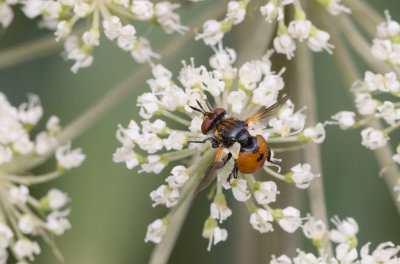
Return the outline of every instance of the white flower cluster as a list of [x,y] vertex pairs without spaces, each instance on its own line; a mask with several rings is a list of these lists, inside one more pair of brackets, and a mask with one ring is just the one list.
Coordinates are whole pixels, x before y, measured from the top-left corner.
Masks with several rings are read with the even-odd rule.
[[304,234],[309,238],[313,240],[313,244],[318,248],[322,249],[322,238],[324,234],[328,234],[331,241],[335,243],[338,243],[335,249],[335,255],[329,258],[323,251],[321,255],[317,256],[312,253],[307,253],[298,249],[297,252],[297,256],[292,259],[286,255],[282,255],[278,257],[273,256],[269,264],[297,264],[301,263],[318,264],[324,263],[331,264],[345,263],[350,264],[394,263],[400,263],[400,258],[399,254],[400,250],[400,246],[396,246],[391,242],[386,242],[379,244],[375,250],[370,252],[369,247],[371,243],[368,243],[361,247],[359,253],[357,250],[357,240],[356,236],[358,232],[358,225],[353,218],[348,218],[345,220],[341,221],[336,216],[332,221],[337,227],[329,232],[328,232],[322,221],[310,217],[307,223],[303,225]]
[[[71,228],[67,216],[71,210],[63,208],[69,200],[68,195],[57,189],[52,189],[48,191],[47,195],[38,200],[30,194],[27,185],[44,182],[59,176],[64,171],[80,166],[85,158],[80,149],[71,150],[70,143],[64,146],[58,146],[56,136],[60,131],[59,119],[55,116],[51,116],[46,124],[46,130],[39,132],[34,140],[30,139],[29,131],[33,129],[41,119],[43,112],[39,99],[36,95],[29,95],[28,102],[21,104],[18,108],[11,105],[4,94],[0,92],[0,174],[2,178],[2,186],[3,190],[0,199],[3,206],[0,212],[0,259],[6,263],[8,256],[7,248],[13,254],[16,260],[22,263],[34,261],[34,256],[40,253],[39,243],[30,239],[41,235],[46,242],[51,241],[48,234],[62,235],[64,231]],[[30,175],[25,173],[31,168],[31,162],[38,158],[46,155],[55,149],[57,164],[57,169],[53,172],[41,175]],[[11,225],[8,223],[16,223]]]
[[246,14],[246,10],[249,0],[243,0],[239,1],[230,1],[228,4],[227,11],[226,15],[224,19],[220,21],[214,20],[215,19],[207,20],[203,25],[203,32],[198,34],[197,33],[196,40],[203,39],[205,45],[214,46],[221,41],[224,36],[224,34],[230,31],[233,25],[240,24],[244,19]]
[[385,10],[386,21],[381,23],[377,27],[377,38],[374,39],[371,47],[371,51],[373,55],[376,59],[384,61],[392,65],[399,67],[400,65],[400,24],[397,22],[392,20],[388,10]]
[[[382,130],[378,130],[371,127],[366,128],[361,131],[362,141],[362,145],[370,149],[376,149],[385,146],[389,139],[389,133],[396,129],[400,126],[400,107],[399,102],[395,101],[400,97],[400,83],[397,79],[396,74],[393,72],[386,73],[385,75],[377,74],[367,71],[365,74],[363,81],[358,81],[353,84],[352,90],[355,96],[355,102],[359,115],[358,117],[354,112],[342,111],[336,114],[332,117],[342,129],[356,128],[362,124],[368,124],[369,121],[373,119],[383,119],[388,127]],[[379,95],[377,94],[387,94],[395,98],[393,101],[388,100],[382,101],[373,96]]]
[[[179,165],[172,168],[170,176],[166,177],[166,182],[150,193],[153,206],[164,205],[171,210],[163,219],[158,219],[149,225],[145,240],[159,243],[167,230],[172,215],[187,196],[192,194],[196,185],[204,175],[206,169],[210,164],[209,158],[215,155],[202,131],[203,118],[189,106],[199,107],[198,102],[204,106],[205,111],[212,111],[212,106],[205,100],[212,98],[216,106],[227,109],[227,115],[243,120],[276,102],[284,85],[282,76],[284,69],[277,73],[273,72],[270,59],[271,51],[260,59],[246,62],[237,70],[233,65],[237,55],[233,49],[223,47],[221,42],[210,59],[211,71],[204,65],[196,67],[193,58],[189,64],[185,62],[177,78],[180,84],[173,80],[173,74],[161,65],[153,65],[153,77],[147,81],[151,90],[139,96],[136,103],[140,108],[139,114],[144,120],[139,124],[132,119],[127,127],[118,126],[116,136],[122,145],[115,152],[112,159],[116,162],[124,162],[129,169],[140,167],[139,172],[159,174],[170,162],[186,159],[185,166]],[[250,173],[245,177],[240,173],[239,177],[228,182],[234,163],[232,159],[216,171],[218,179],[210,194],[213,198],[210,208],[210,214],[204,225],[203,236],[209,240],[208,249],[219,242],[227,239],[227,230],[219,227],[232,213],[226,202],[225,193],[230,190],[237,201],[246,203],[250,211],[250,224],[261,233],[272,231],[272,225],[274,221],[287,232],[294,232],[302,223],[299,211],[291,206],[283,209],[272,209],[270,205],[279,193],[276,183],[272,181],[257,181]],[[249,122],[248,131],[252,136],[262,135],[269,141],[276,143],[285,142],[308,142],[321,143],[325,137],[324,125],[320,124],[304,129],[306,116],[301,111],[296,111],[293,103],[288,99],[267,122]],[[293,167],[289,173],[283,175],[270,169],[272,163],[266,162],[264,166],[265,171],[278,179],[292,184],[301,189],[306,189],[319,174],[312,173],[310,164],[299,164]],[[160,115],[176,123],[167,125]],[[188,143],[189,139],[203,142],[204,144]],[[279,160],[272,157],[271,161],[276,164]],[[172,129],[172,127],[182,128],[187,129]]]
[[[0,0],[0,23],[3,27],[7,27],[11,22],[13,18],[13,13],[10,6],[18,3],[22,4],[22,10],[28,18],[33,19],[37,17],[41,17],[39,25],[55,31],[56,41],[66,38],[65,45],[65,50],[64,54],[67,59],[75,62],[71,69],[75,74],[79,69],[91,66],[93,61],[93,49],[100,44],[101,25],[106,36],[109,40],[116,40],[117,45],[123,50],[131,53],[132,57],[139,63],[147,62],[152,63],[152,58],[159,58],[158,54],[152,51],[149,41],[143,37],[137,37],[135,27],[131,24],[123,25],[121,21],[130,20],[135,20],[146,21],[159,26],[168,34],[175,32],[183,34],[188,28],[180,24],[180,16],[173,11],[180,6],[167,1],[162,1],[155,4],[148,0],[120,0],[89,2],[81,0],[26,0],[22,1],[16,0],[8,0],[4,2]],[[74,26],[82,19],[87,19],[90,23],[81,36],[73,35]]]
[[[332,54],[332,49],[334,46],[328,42],[330,38],[330,34],[328,32],[318,29],[311,21],[306,19],[306,15],[300,6],[296,6],[296,15],[295,20],[290,21],[287,27],[286,26],[283,19],[283,12],[278,17],[279,23],[277,31],[277,35],[273,41],[274,48],[277,53],[284,54],[286,55],[287,59],[291,59],[294,55],[296,48],[296,44],[295,40],[299,40],[301,42],[306,40],[308,46],[311,50],[315,52],[319,52],[325,50],[330,54]],[[267,15],[267,21],[271,20]]]

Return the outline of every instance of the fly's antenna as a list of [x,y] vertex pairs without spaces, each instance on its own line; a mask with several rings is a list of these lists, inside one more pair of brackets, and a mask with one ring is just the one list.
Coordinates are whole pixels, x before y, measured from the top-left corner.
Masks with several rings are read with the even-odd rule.
[[202,106],[198,100],[196,100],[197,103],[200,108],[200,109],[196,107],[190,106],[189,106],[190,108],[203,114],[203,115],[207,115],[207,113]]
[[207,97],[205,100],[206,104],[210,111],[212,111],[212,108],[208,100],[207,101]]

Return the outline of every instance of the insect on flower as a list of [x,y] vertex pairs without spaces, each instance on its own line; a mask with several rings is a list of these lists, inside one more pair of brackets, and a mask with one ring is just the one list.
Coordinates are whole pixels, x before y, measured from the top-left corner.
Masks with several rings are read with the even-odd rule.
[[202,134],[209,136],[201,141],[189,141],[189,143],[204,143],[209,140],[213,148],[219,148],[212,163],[206,171],[205,175],[194,191],[194,195],[196,195],[210,184],[214,177],[214,172],[225,165],[233,156],[234,160],[234,167],[228,178],[228,183],[232,175],[237,179],[238,172],[247,173],[252,173],[259,169],[266,161],[279,166],[279,162],[271,158],[271,151],[262,135],[251,136],[248,130],[249,123],[256,123],[264,120],[269,117],[273,116],[289,98],[288,96],[284,96],[274,104],[267,108],[248,118],[243,121],[233,117],[225,118],[227,111],[221,108],[212,109],[208,102],[206,101],[209,112],[205,111],[200,102],[196,100],[199,107],[189,106],[194,110],[203,114],[203,121],[201,127]]

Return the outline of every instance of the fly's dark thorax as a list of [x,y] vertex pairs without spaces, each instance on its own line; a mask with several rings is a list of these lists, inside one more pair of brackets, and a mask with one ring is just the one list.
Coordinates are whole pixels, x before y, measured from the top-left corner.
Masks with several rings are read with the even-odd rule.
[[216,130],[214,131],[214,135],[227,147],[231,146],[234,142],[238,142],[242,144],[246,142],[250,136],[247,130],[247,127],[245,122],[237,119],[235,118],[228,118],[221,120],[216,127]]

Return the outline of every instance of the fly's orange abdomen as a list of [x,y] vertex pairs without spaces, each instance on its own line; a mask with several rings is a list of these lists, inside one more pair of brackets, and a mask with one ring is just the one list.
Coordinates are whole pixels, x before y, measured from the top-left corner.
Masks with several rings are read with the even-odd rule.
[[237,161],[236,159],[238,170],[244,173],[251,173],[255,171],[261,167],[264,163],[267,157],[268,153],[268,149],[267,144],[265,140],[261,135],[257,135],[256,138],[257,142],[257,146],[255,147],[254,147],[253,151],[248,151],[240,152]]

